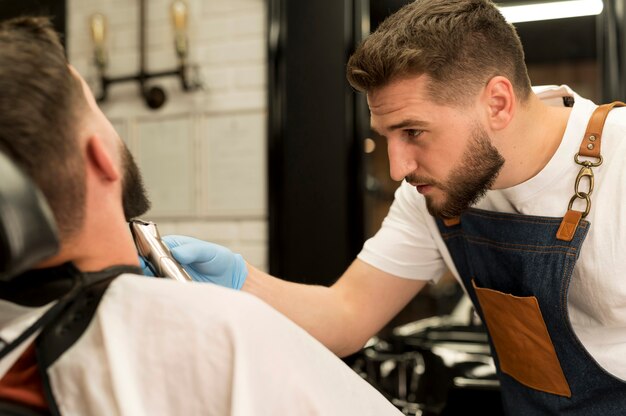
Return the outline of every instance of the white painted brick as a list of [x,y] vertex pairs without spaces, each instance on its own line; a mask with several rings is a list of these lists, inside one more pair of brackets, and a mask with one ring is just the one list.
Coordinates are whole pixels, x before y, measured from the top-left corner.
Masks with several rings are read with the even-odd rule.
[[70,56],[69,59],[70,62],[74,67],[86,80],[91,77],[95,75],[95,68],[92,63],[92,56],[80,56],[76,57]]
[[174,54],[174,31],[168,20],[165,25],[152,25],[148,28],[147,35],[147,47],[149,51],[151,48],[158,47],[162,48],[166,47],[170,49]]
[[200,26],[195,28],[196,39],[201,41],[212,40],[230,39],[249,36],[264,36],[266,25],[264,19],[259,19],[258,13],[252,12],[248,12],[244,14],[240,14],[224,16],[219,16],[207,18]]
[[203,177],[204,188],[208,190],[205,199],[205,212],[236,210],[253,212],[263,216],[265,209],[265,125],[263,113],[251,114],[213,117],[207,118],[203,126],[203,131],[206,138],[202,140],[201,153],[201,158],[206,164]]
[[150,72],[170,70],[175,70],[178,66],[178,60],[175,53],[173,47],[165,47],[161,48],[151,48],[149,52],[146,55],[146,69]]
[[94,50],[93,45],[90,38],[86,36],[79,39],[71,41],[68,45],[68,55],[71,59],[78,57],[89,57],[93,59],[94,54]]
[[228,111],[228,112],[238,110],[244,111],[247,110],[259,110],[267,108],[266,98],[266,91],[262,89],[250,89],[252,90],[238,91],[226,91],[228,92],[215,91],[207,96],[206,103],[206,107],[207,111],[223,112]]
[[139,55],[137,51],[127,50],[121,50],[119,51],[110,51],[108,55],[108,63],[107,72],[110,77],[125,76],[137,72],[139,67]]
[[264,220],[250,221],[241,221],[239,224],[239,237],[241,241],[250,242],[267,242],[267,222],[264,218]]
[[235,84],[237,87],[241,87],[245,89],[251,87],[267,87],[267,79],[266,66],[260,63],[253,65],[240,67],[233,69],[234,74]]
[[197,47],[197,55],[201,63],[222,65],[231,63],[250,62],[260,62],[264,60],[266,55],[265,39],[260,38],[251,38],[243,40],[235,40],[226,42],[214,43],[204,46]]
[[179,225],[178,232],[182,234],[191,236],[209,241],[218,242],[229,242],[237,240],[239,236],[238,224],[233,221],[218,221],[202,220]]
[[67,9],[72,11],[72,14],[76,14],[82,10],[82,5],[83,5],[89,1],[87,0],[83,1],[75,0],[66,0],[66,5]]
[[90,31],[86,16],[82,16],[79,18],[73,18],[67,26],[66,32],[68,51],[70,55],[80,53],[92,53],[93,47]]
[[250,11],[255,11],[262,13],[264,10],[266,1],[260,0],[229,0],[223,1],[205,1],[201,2],[203,15],[208,16],[213,16],[217,14],[232,13],[238,13]]
[[72,14],[81,14],[85,11],[83,10],[87,10],[91,7],[94,2],[93,0],[68,0],[66,5],[67,9],[68,10],[72,12]]
[[146,21],[150,24],[156,23],[161,24],[164,22],[169,22],[171,18],[171,14],[170,7],[171,2],[157,1],[152,0],[146,2],[147,13],[146,14]]
[[[100,108],[110,117],[117,116],[117,117],[124,116],[128,117],[130,113],[134,115],[142,110],[143,110],[143,102],[138,93],[138,85],[134,82],[127,82],[125,83],[119,83],[110,86],[108,92],[108,98],[106,102],[100,104]],[[132,113],[127,109],[132,108]]]
[[109,30],[114,31],[120,28],[137,28],[139,25],[139,2],[112,3],[110,0],[109,1],[100,3],[107,6],[94,7],[89,13],[90,14],[98,12],[104,14],[106,17]]
[[[128,138],[130,137],[128,130],[128,124],[127,120],[123,119],[110,119],[110,121],[117,133],[120,138],[124,141],[127,146],[129,146]],[[133,152],[132,146],[128,148]]]
[[237,81],[235,78],[235,71],[230,68],[224,67],[212,67],[204,66],[201,73],[203,82],[204,82],[208,89],[214,91],[234,88]]
[[[176,222],[160,221],[155,221],[158,227],[161,236],[172,235],[172,234],[177,235],[179,234],[178,227],[179,224]],[[146,219],[148,219],[147,216]]]
[[265,265],[267,262],[267,250],[265,245],[260,243],[255,244],[241,243],[236,243],[227,248],[234,252],[241,254],[248,263],[255,267],[260,267],[257,265]]
[[127,25],[129,26],[124,26],[111,30],[111,32],[108,39],[107,46],[110,52],[112,51],[116,52],[125,51],[137,52],[139,42],[138,38],[139,34],[136,25]]
[[[139,46],[139,29],[136,24],[132,24],[112,29],[107,44],[109,50],[114,51],[127,49],[138,50]],[[174,50],[174,37],[173,32],[169,26],[149,26],[146,31],[146,50],[149,55],[154,48],[163,48],[167,47]]]
[[190,133],[193,125],[188,118],[170,118],[151,121],[142,121],[135,126],[138,136],[136,161],[144,174],[144,181],[149,195],[153,203],[150,215],[188,215],[194,213],[195,201],[195,163],[193,156],[195,152],[193,137]]

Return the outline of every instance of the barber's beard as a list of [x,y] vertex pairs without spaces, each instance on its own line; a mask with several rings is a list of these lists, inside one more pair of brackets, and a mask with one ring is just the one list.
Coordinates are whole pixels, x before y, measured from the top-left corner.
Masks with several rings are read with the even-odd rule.
[[132,155],[126,146],[122,143],[122,164],[124,171],[124,175],[122,185],[122,201],[125,217],[127,221],[145,214],[150,208],[151,204],[144,186],[142,177]]
[[416,175],[407,176],[407,181],[415,183],[428,183],[439,189],[444,194],[443,201],[436,201],[432,195],[425,195],[426,205],[430,214],[436,217],[445,218],[456,217],[479,201],[491,187],[496,179],[505,161],[503,157],[493,145],[487,133],[477,125],[470,137],[467,149],[463,155],[461,161],[451,172],[447,179],[443,182],[436,182],[429,178],[421,178]]

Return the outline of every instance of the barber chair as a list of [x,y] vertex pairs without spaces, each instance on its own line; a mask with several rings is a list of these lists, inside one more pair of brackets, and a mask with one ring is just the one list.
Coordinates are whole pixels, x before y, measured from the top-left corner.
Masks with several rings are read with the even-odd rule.
[[430,317],[394,328],[391,335],[382,339],[373,337],[353,361],[352,368],[381,392],[406,415],[418,416],[445,415],[461,415],[479,404],[480,414],[503,414],[499,384],[484,325],[474,318],[474,313],[468,298],[464,296],[451,315]]
[[[59,248],[59,243],[56,226],[53,215],[44,197],[27,175],[22,172],[4,153],[0,152],[0,299],[4,299],[6,294],[12,292],[18,276],[40,262],[56,253]],[[41,414],[30,409],[0,400],[0,415],[7,416],[28,416]]]
[[59,247],[56,227],[53,215],[45,199],[41,193],[28,177],[4,154],[0,151],[0,298],[2,293],[2,286],[10,283],[14,277],[27,270],[35,264],[56,253]]

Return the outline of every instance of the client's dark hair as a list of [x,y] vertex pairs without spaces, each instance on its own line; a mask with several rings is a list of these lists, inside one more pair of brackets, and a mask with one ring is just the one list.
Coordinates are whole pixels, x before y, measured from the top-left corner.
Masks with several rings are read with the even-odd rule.
[[85,208],[85,183],[82,171],[83,162],[77,139],[78,115],[81,108],[86,105],[80,80],[71,72],[61,43],[48,18],[38,17],[24,17],[0,22],[0,150],[6,152],[40,187],[55,215],[61,238],[69,237],[81,227]]

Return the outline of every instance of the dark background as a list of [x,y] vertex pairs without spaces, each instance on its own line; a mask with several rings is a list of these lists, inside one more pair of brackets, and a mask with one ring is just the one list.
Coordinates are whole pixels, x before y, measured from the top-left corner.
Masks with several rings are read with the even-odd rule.
[[[51,17],[54,27],[60,34],[64,35],[66,30],[66,4],[65,0],[0,0],[0,21],[8,18],[26,15],[42,15]],[[61,36],[65,47],[65,36]]]

